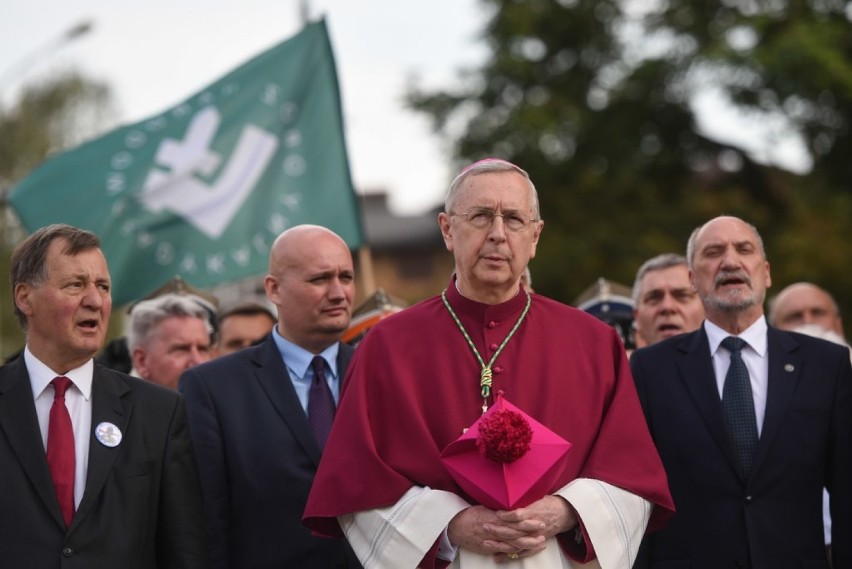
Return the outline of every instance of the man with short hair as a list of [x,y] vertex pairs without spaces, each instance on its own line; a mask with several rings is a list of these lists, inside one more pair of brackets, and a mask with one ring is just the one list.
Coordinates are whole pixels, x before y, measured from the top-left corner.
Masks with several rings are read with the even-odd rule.
[[215,347],[215,352],[217,357],[223,356],[257,343],[267,336],[277,322],[276,318],[268,308],[257,302],[243,302],[220,312],[217,319],[217,339]]
[[842,319],[838,305],[833,296],[824,289],[814,284],[806,282],[798,282],[790,285],[780,291],[769,303],[769,320],[770,324],[779,328],[790,330],[802,325],[813,324],[818,325],[843,337],[844,335]]
[[823,534],[822,487],[829,488],[833,518],[834,569],[852,569],[852,406],[852,367],[845,347],[767,326],[762,307],[772,278],[763,243],[755,227],[736,217],[720,216],[695,229],[686,245],[691,280],[703,304],[707,318],[701,328],[636,351],[631,358],[631,367],[651,433],[665,465],[677,513],[664,530],[646,537],[638,568],[665,566],[704,568],[730,567],[787,569],[828,566]]
[[648,260],[639,268],[633,285],[634,319],[637,347],[643,347],[675,335],[696,330],[701,324],[704,317],[703,307],[690,281],[687,261],[685,257],[671,253],[666,253],[654,257]]
[[[520,283],[522,273],[535,252],[542,229],[536,191],[526,171],[502,159],[485,159],[465,169],[453,182],[438,222],[446,247],[455,257],[455,272],[443,294],[408,308],[377,323],[357,347],[340,409],[304,513],[307,526],[325,535],[346,535],[365,567],[385,568],[488,567],[507,562],[513,567],[561,568],[596,560],[603,569],[629,568],[647,522],[656,527],[672,510],[664,474],[641,413],[622,344],[614,329],[582,311],[526,291]],[[571,445],[567,465],[539,489],[524,508],[490,509],[464,491],[443,465],[440,454],[503,397]],[[524,482],[541,479],[543,473],[535,468],[524,475]]]
[[93,233],[58,223],[38,230],[22,242],[11,255],[11,277],[15,312],[27,336],[23,355],[0,369],[0,563],[3,567],[51,569],[69,568],[206,569],[208,564],[198,477],[182,399],[178,394],[93,363],[93,357],[104,343],[112,306],[110,274],[97,237]]
[[148,381],[176,390],[182,371],[211,359],[211,328],[208,309],[188,295],[170,293],[147,300],[141,301],[132,307],[127,326],[127,342],[135,373]]
[[[780,291],[769,303],[769,323],[777,328],[806,334],[831,341],[849,347],[845,340],[840,310],[833,296],[824,289],[814,284],[806,282],[798,282],[790,285]],[[825,536],[829,559],[831,560],[831,520],[828,496],[825,492],[823,512]]]
[[278,323],[261,343],[185,371],[179,389],[185,395],[193,440],[197,448],[206,512],[209,543],[214,569],[284,568],[327,569],[353,569],[361,567],[345,540],[326,540],[315,537],[301,524],[302,513],[334,415],[344,374],[354,349],[339,341],[350,322],[355,291],[353,261],[347,244],[328,228],[302,224],[282,232],[272,244],[268,273],[264,282],[267,297],[278,308]]

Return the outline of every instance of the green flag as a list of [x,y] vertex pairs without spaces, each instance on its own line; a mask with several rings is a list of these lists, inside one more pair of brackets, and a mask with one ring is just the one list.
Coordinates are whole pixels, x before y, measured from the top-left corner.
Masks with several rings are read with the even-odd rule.
[[91,230],[101,237],[113,281],[113,300],[118,305],[140,298],[176,275],[202,288],[266,273],[271,242],[283,229],[306,222],[334,229],[353,250],[362,244],[360,218],[346,154],[336,70],[324,19],[307,25],[299,34],[265,52],[178,105],[150,119],[112,131],[106,135],[48,160],[13,189],[10,202],[29,231],[53,223],[65,223]]

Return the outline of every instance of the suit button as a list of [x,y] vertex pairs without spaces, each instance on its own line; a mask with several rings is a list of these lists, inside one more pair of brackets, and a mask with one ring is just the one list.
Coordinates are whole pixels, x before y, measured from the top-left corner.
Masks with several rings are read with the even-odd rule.
[[65,557],[70,557],[74,554],[73,548],[69,547],[64,547],[62,550],[62,555]]
[[496,328],[498,324],[496,321],[491,321],[486,325],[491,329]]
[[745,498],[745,502],[748,504],[752,503],[753,499],[754,498],[750,495],[747,495]]

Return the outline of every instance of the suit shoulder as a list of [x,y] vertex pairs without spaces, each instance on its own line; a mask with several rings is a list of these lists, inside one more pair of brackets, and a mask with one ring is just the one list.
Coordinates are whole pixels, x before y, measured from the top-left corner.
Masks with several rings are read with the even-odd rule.
[[792,349],[800,349],[807,353],[822,354],[825,356],[831,355],[849,357],[850,351],[849,345],[845,344],[840,344],[836,342],[802,333],[772,329],[774,333],[786,343]]
[[123,391],[131,393],[134,399],[139,402],[149,401],[153,404],[167,405],[171,407],[175,405],[180,396],[177,392],[162,386],[137,377],[132,376],[119,371],[96,364],[97,373],[96,380],[107,383],[109,389],[116,390],[120,393]]
[[699,339],[701,333],[700,329],[695,331],[677,335],[660,341],[651,345],[636,349],[631,356],[631,363],[636,357],[636,361],[649,359],[654,360],[661,358],[670,357],[674,354],[687,352],[694,347]]
[[274,342],[270,339],[257,345],[247,347],[227,355],[221,356],[209,361],[190,368],[183,372],[182,379],[188,377],[194,377],[207,380],[218,377],[242,373],[256,366],[264,350],[269,348],[267,344]]

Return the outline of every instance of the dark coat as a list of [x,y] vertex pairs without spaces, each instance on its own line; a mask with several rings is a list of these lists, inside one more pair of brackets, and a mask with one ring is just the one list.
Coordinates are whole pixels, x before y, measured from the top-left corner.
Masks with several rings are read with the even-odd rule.
[[[314,537],[300,521],[321,453],[279,351],[271,335],[261,343],[188,370],[182,375],[180,389],[186,397],[189,420],[200,468],[213,567],[219,569],[251,569],[292,567],[324,569],[360,567],[346,541]],[[338,373],[343,377],[354,349],[341,343],[337,362]]]
[[678,336],[633,353],[631,367],[648,424],[666,469],[677,512],[664,529],[645,538],[642,560],[635,567],[718,569],[741,567],[755,569],[827,568],[822,523],[822,490],[825,485],[832,493],[834,569],[852,569],[852,399],[852,370],[847,349],[823,340],[768,328],[768,387],[765,416],[752,474],[746,479],[738,472],[736,458],[725,427],[706,331],[701,327],[698,331]]
[[[208,565],[199,483],[182,398],[174,392],[95,364],[92,388],[92,428],[85,491],[70,528],[65,526],[52,484],[24,358],[20,357],[0,369],[0,566],[11,569],[167,569],[203,569]],[[111,448],[97,442],[93,428],[102,422],[110,422],[118,427],[123,435],[119,445]]]

